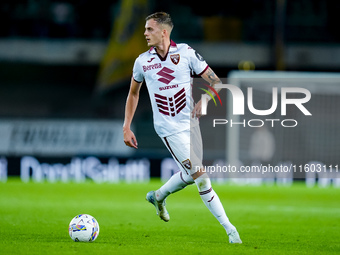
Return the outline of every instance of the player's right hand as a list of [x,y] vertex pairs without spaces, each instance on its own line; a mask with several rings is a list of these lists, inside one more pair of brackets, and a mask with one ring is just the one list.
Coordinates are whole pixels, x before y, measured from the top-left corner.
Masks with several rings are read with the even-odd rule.
[[123,130],[124,136],[124,142],[127,146],[132,147],[136,149],[138,149],[138,144],[135,136],[133,132],[129,129],[125,130]]

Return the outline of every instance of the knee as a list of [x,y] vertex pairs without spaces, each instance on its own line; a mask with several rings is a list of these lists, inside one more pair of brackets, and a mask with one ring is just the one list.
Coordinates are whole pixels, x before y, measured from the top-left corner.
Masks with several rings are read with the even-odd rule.
[[199,176],[199,177],[195,179],[195,182],[199,191],[203,191],[207,190],[211,188],[211,183],[210,178],[206,175],[203,175]]
[[193,180],[192,176],[185,174],[184,175],[182,171],[180,174],[180,176],[182,180],[186,185],[190,185],[194,183],[194,178]]

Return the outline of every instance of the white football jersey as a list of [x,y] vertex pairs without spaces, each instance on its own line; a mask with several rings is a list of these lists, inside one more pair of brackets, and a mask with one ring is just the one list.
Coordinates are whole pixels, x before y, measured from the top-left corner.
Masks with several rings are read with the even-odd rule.
[[201,56],[196,51],[186,44],[177,44],[172,41],[167,55],[163,58],[159,55],[153,47],[149,50],[138,57],[135,62],[133,69],[133,77],[136,82],[141,82],[145,80],[148,90],[152,106],[155,131],[161,137],[165,137],[185,130],[190,129],[190,125],[197,125],[199,120],[190,118],[194,103],[192,97],[192,92],[191,77],[193,73],[200,75],[209,67]]

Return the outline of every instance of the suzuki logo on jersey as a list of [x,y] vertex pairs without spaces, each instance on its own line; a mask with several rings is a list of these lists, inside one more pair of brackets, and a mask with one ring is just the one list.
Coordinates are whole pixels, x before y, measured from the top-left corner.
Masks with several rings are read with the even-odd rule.
[[186,96],[185,89],[183,88],[172,97],[168,97],[157,94],[154,94],[159,112],[165,115],[174,117],[177,114],[186,106]]
[[162,78],[160,78],[157,80],[166,84],[169,84],[174,78],[175,80],[175,77],[169,74],[171,73],[175,72],[174,71],[166,67],[163,67],[157,74],[160,76],[162,76]]

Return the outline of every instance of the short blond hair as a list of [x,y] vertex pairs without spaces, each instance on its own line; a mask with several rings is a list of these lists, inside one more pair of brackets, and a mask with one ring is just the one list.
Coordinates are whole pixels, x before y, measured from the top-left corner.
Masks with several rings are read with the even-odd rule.
[[158,23],[162,25],[166,25],[170,28],[170,32],[171,32],[174,26],[171,18],[169,14],[165,12],[156,12],[146,17],[146,21],[153,19]]

